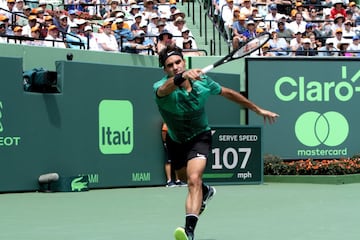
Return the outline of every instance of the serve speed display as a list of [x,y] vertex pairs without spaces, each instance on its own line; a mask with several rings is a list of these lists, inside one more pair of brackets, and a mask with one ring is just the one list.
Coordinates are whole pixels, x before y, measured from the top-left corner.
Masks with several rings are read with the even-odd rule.
[[214,126],[212,129],[212,151],[208,159],[206,168],[203,175],[204,182],[213,182],[224,184],[261,184],[263,181],[263,161],[261,137],[261,127],[242,127]]

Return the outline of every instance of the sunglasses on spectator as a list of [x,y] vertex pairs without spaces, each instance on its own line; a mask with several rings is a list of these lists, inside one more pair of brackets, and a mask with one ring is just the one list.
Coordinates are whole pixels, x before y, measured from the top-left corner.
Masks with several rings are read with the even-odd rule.
[[5,28],[5,25],[0,25],[0,28]]

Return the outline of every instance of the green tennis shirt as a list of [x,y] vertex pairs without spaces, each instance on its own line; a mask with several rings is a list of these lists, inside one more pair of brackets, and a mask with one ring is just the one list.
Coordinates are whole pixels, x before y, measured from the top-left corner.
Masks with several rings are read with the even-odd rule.
[[158,97],[156,93],[158,88],[164,84],[167,81],[168,77],[166,76],[154,84],[153,87],[155,94],[155,100],[158,106],[161,115],[168,128],[168,133],[172,140],[181,143],[186,142],[203,132],[210,129],[207,116],[205,112],[205,105],[206,101],[210,95],[219,95],[221,92],[221,85],[214,81],[210,77],[203,75],[200,81],[190,81],[192,86],[191,92],[186,91],[184,88],[179,87],[170,94],[163,97]]

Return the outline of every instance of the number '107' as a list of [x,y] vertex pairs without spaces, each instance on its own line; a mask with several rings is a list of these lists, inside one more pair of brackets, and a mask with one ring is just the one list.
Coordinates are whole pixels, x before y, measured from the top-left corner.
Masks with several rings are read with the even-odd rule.
[[237,148],[239,149],[231,148],[226,148],[223,152],[221,156],[221,153],[220,148],[215,148],[211,150],[214,155],[214,164],[212,165],[212,169],[223,169],[224,166],[227,169],[233,169],[237,167],[239,163],[239,154],[241,153],[245,153],[244,157],[241,161],[240,169],[245,169],[251,154],[251,148]]

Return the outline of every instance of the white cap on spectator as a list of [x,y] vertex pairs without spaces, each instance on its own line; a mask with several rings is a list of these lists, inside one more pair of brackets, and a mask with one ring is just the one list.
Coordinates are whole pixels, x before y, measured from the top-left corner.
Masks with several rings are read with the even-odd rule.
[[74,22],[78,25],[82,25],[86,23],[86,20],[85,19],[77,18],[73,20],[75,21]]
[[88,25],[89,26],[85,26],[84,31],[93,31],[92,27]]
[[334,45],[334,39],[332,38],[327,38],[325,43],[328,44],[329,44],[333,43]]
[[78,25],[76,23],[72,22],[69,24],[69,27],[74,28],[78,28]]
[[311,43],[311,40],[308,38],[304,38],[302,41],[302,43]]
[[140,5],[134,4],[132,6],[131,4],[131,9],[139,9],[142,7],[138,6]]
[[145,27],[149,26],[148,25],[146,21],[142,21],[139,25],[140,28]]
[[135,15],[134,18],[141,17],[142,17],[144,16],[140,13],[139,13]]

